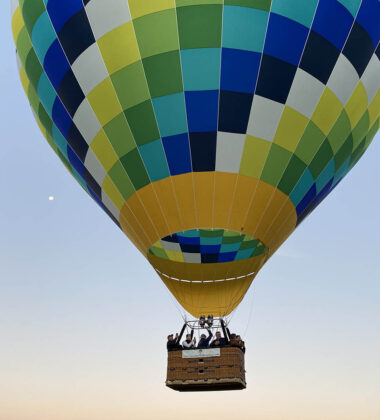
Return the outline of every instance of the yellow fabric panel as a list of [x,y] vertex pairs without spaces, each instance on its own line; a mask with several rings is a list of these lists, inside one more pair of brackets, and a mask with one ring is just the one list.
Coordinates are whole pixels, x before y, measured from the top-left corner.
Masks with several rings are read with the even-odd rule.
[[[171,179],[170,177],[155,182],[153,183],[154,187],[154,190],[156,193],[161,207],[167,223],[169,227],[170,233],[174,233],[179,231],[183,231],[183,227],[181,219],[178,209],[176,197],[174,193],[174,189],[172,185]],[[161,235],[157,240],[162,238]]]
[[111,179],[107,173],[102,185],[102,189],[107,195],[118,209],[119,210],[121,210],[123,206],[125,201]]
[[122,227],[123,231],[133,243],[139,251],[145,255],[143,250],[145,249],[146,245],[147,244],[143,241],[147,239],[140,229],[136,228],[136,224],[133,228],[130,222],[130,221],[133,217],[132,215],[128,221],[126,217],[128,211],[124,210],[124,215],[120,214],[120,223]]
[[147,252],[152,243],[151,239],[147,235],[138,221],[136,217],[126,203],[125,203],[121,210],[120,217],[120,224],[123,231],[129,238],[132,231],[134,232],[139,239],[143,246],[139,249],[145,256]]
[[228,224],[231,212],[231,199],[233,196],[236,184],[237,178],[237,174],[224,173],[220,172],[215,172],[215,188],[214,201],[213,212],[214,210],[213,223],[214,227],[219,228],[217,227],[225,228]]
[[272,143],[268,141],[255,137],[248,135],[246,137],[242,159],[239,172],[242,174],[249,176],[253,178],[260,178],[260,177]]
[[196,215],[195,192],[194,193],[193,177],[192,173],[188,174],[183,174],[172,177],[175,194],[177,198],[178,205],[182,220],[184,230],[190,230],[197,226],[198,226]]
[[11,28],[12,26],[12,32],[15,44],[17,44],[17,40],[20,32],[24,26],[24,22],[22,14],[21,9],[19,6],[14,13],[12,17]]
[[258,185],[261,181],[257,179],[253,178],[243,175],[239,174],[238,176],[236,188],[231,208],[231,215],[228,228],[236,231],[240,231],[246,218],[251,201],[251,199]]
[[87,98],[93,110],[99,121],[102,126],[106,125],[111,120],[122,112],[121,106],[119,102],[112,84],[110,78],[107,78],[93,89],[88,95]]
[[343,107],[340,101],[330,89],[326,87],[316,108],[312,116],[312,120],[323,133],[327,136],[332,127],[335,123],[340,114]]
[[370,126],[372,126],[379,116],[380,114],[380,90],[379,90],[369,106],[368,109],[369,114],[370,118]]
[[183,262],[183,256],[182,252],[171,251],[169,250],[165,250],[165,251],[168,256],[170,260],[179,262]]
[[169,228],[168,222],[165,218],[159,203],[163,200],[158,200],[151,183],[145,187],[139,190],[137,193],[146,210],[149,215],[149,217],[156,229],[158,233],[159,239],[164,237],[173,233]]
[[[272,195],[273,187],[261,181],[255,191],[253,199],[248,212],[247,218],[244,227],[244,232],[252,236],[252,232],[256,232],[258,224],[261,220],[263,214],[266,210],[269,201]],[[264,244],[267,246],[269,244]]]
[[[230,262],[218,263],[209,263],[205,264],[195,263],[175,262],[161,258],[148,253],[147,257],[149,261],[156,270],[167,275],[168,276],[183,280],[201,281],[214,280],[224,280],[227,278],[234,278],[247,275],[258,270],[267,259],[267,255],[263,254],[252,258]],[[224,274],[229,273],[228,277]]]
[[[133,194],[122,207],[120,221],[122,228],[127,235],[134,235],[134,240],[140,240],[139,247],[176,298],[185,309],[196,316],[204,312],[216,314],[226,314],[233,310],[243,297],[251,280],[274,251],[294,229],[297,219],[295,208],[288,197],[274,187],[264,182],[247,176],[218,172],[181,174],[172,178],[173,186],[169,178],[157,181]],[[214,208],[214,226],[218,228],[232,229],[239,232],[246,215],[248,215],[243,232],[256,237],[271,251],[252,258],[232,262],[200,264],[182,262],[182,253],[165,250],[175,262],[148,253],[150,246],[168,234],[182,231],[177,203],[186,226],[185,230],[211,226]],[[167,230],[161,210],[169,218],[174,218],[168,215],[174,212],[175,224]],[[177,195],[180,190],[182,194],[175,200],[172,187]],[[195,188],[196,202],[193,195],[193,176]],[[232,277],[235,280],[216,281]],[[180,281],[172,279],[188,280]]]
[[106,34],[97,41],[107,69],[110,75],[111,74],[141,59],[132,22],[130,21],[114,29]]
[[[128,205],[138,223],[144,231],[146,235],[149,239],[149,244],[147,249],[160,238],[158,233],[148,215],[145,208],[141,202],[137,193],[134,193],[127,201]],[[124,213],[124,209],[125,205],[124,205],[121,211],[122,215]],[[131,223],[134,228],[135,224]]]
[[163,10],[175,8],[175,0],[128,0],[131,15],[133,19]]
[[351,127],[355,127],[358,122],[363,115],[367,108],[367,104],[368,100],[366,92],[364,87],[361,81],[359,82],[350,98],[346,104],[345,109],[349,118],[351,125]]
[[213,214],[214,188],[215,172],[194,172],[194,180],[196,201],[198,218],[198,228],[203,227],[208,228],[213,227],[213,222],[212,218]]
[[107,172],[114,166],[115,162],[119,159],[112,146],[107,136],[104,131],[105,130],[100,130],[94,138],[90,145],[90,147],[96,156],[102,164],[104,168]]
[[261,240],[265,243],[270,244],[269,252],[272,253],[273,249],[277,249],[277,247],[281,245],[280,239],[284,236],[287,237],[294,231],[297,221],[297,215],[294,206],[290,200],[283,200],[281,206],[282,206],[280,210],[273,220],[271,224],[263,234]]
[[295,110],[288,106],[285,106],[281,119],[274,138],[274,142],[290,152],[294,152],[300,140],[309,121],[309,119]]
[[[297,220],[295,208],[288,197],[274,187],[262,181],[242,175],[238,175],[230,173],[219,173],[206,172],[202,173],[190,173],[172,177],[174,187],[169,178],[157,181],[141,189],[130,197],[126,202],[151,241],[147,246],[145,254],[151,245],[169,234],[202,227],[211,228],[214,208],[214,227],[228,229],[248,234],[260,240],[268,247],[272,247],[275,240],[275,231],[279,229],[285,218],[290,217],[289,221],[282,229],[287,232],[291,232],[294,228]],[[107,185],[105,190],[112,200],[116,200],[118,209],[121,203],[113,196],[111,187]],[[197,199],[195,204],[191,191],[193,184],[193,174]],[[177,208],[177,204],[180,209],[180,215]],[[219,262],[218,267],[224,267]],[[185,223],[181,223],[182,217]],[[265,239],[259,235],[265,235]],[[208,271],[207,276],[211,275]],[[208,264],[203,266],[212,266]]]
[[27,75],[25,70],[24,67],[21,67],[20,70],[20,77],[22,85],[26,95],[28,95],[29,85],[30,87],[30,82]]
[[225,282],[194,283],[175,281],[160,274],[162,280],[177,300],[185,309],[188,312],[197,318],[201,316],[211,314],[215,316],[224,316],[229,314],[238,306],[248,289],[255,275],[251,275],[240,279]]
[[259,223],[254,231],[252,236],[261,239],[269,228],[276,218],[284,203],[289,198],[279,190],[275,189],[268,202],[265,210],[263,213]]

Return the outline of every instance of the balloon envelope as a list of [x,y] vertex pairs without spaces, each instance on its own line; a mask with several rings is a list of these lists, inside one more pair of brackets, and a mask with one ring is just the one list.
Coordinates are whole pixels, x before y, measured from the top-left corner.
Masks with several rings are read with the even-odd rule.
[[94,0],[12,0],[12,27],[18,55],[21,79],[39,125],[49,144],[78,182],[124,232],[149,261],[182,306],[196,317],[202,314],[227,315],[239,304],[257,272],[304,218],[330,193],[364,153],[378,129],[380,105],[380,66],[379,61],[380,3],[376,0]]

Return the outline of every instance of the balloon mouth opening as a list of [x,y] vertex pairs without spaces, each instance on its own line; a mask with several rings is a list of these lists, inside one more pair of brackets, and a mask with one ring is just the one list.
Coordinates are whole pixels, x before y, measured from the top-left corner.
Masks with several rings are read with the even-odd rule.
[[166,260],[194,264],[224,263],[245,260],[250,258],[259,256],[266,253],[267,249],[261,241],[246,234],[226,229],[213,229],[204,228],[200,229],[195,229],[174,233],[163,238],[154,243],[149,249],[148,253],[155,256]]

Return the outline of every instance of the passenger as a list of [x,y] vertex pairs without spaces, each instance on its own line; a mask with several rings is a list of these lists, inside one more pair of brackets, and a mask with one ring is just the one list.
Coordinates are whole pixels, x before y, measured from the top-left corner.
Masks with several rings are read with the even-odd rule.
[[239,346],[243,352],[244,354],[245,352],[245,342],[241,339],[240,335],[237,335],[236,338],[239,343]]
[[239,342],[237,339],[237,338],[236,334],[232,333],[231,335],[230,333],[230,340],[229,344],[232,346],[236,347],[240,347]]
[[193,340],[193,336],[194,330],[193,331],[192,329],[191,334],[186,334],[186,340],[183,341],[182,344],[183,349],[190,349],[195,348],[196,341],[195,337]]
[[208,348],[210,340],[211,340],[212,336],[212,334],[208,327],[206,327],[206,330],[208,331],[208,335],[207,339],[205,334],[201,334],[201,337],[198,344],[197,348],[199,349]]
[[223,347],[227,345],[228,345],[228,340],[224,337],[222,337],[220,332],[218,330],[216,333],[216,339],[211,343],[211,347]]
[[167,345],[167,350],[170,351],[178,350],[182,349],[181,345],[179,343],[179,339],[178,332],[174,338],[173,334],[168,335],[167,340],[168,338]]

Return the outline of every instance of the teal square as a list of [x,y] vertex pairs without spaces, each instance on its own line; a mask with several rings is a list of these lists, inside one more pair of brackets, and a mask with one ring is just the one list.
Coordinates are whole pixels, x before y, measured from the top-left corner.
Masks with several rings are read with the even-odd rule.
[[203,48],[201,49],[190,49],[181,51],[182,72],[184,87],[185,91],[215,90],[218,90],[220,86],[221,53],[221,48]]
[[45,72],[43,72],[39,80],[38,85],[38,96],[46,111],[52,119],[52,112],[55,101],[57,97],[56,92],[53,87]]
[[68,161],[67,146],[67,141],[62,134],[58,129],[55,124],[53,124],[52,131],[52,135],[53,139],[59,150],[65,157]]
[[201,235],[200,240],[200,245],[220,245],[222,242],[222,237],[202,237]]
[[289,197],[294,205],[297,206],[312,186],[314,182],[314,179],[309,169],[307,167],[305,171],[294,188]]
[[227,244],[223,243],[221,246],[220,252],[223,253],[234,252],[239,250],[241,243],[239,242],[235,242],[237,243],[233,243]]
[[223,47],[262,53],[263,49],[269,15],[267,11],[243,7],[225,6],[224,8],[223,27],[223,38],[222,43]]
[[191,230],[188,230],[179,234],[179,236],[186,237],[199,237],[200,235],[200,234],[199,230],[195,229]]
[[32,42],[36,53],[41,63],[43,63],[45,58],[46,53],[57,37],[55,32],[52,26],[51,21],[49,17],[46,11],[40,15],[33,28],[32,35]]
[[244,250],[239,250],[236,255],[235,258],[235,260],[240,260],[247,259],[251,257],[253,252],[253,249],[248,249]]
[[323,189],[334,176],[335,172],[335,163],[334,158],[330,160],[330,161],[326,166],[319,176],[316,181],[316,186],[317,194],[321,192]]
[[336,0],[338,1],[350,12],[353,17],[356,17],[357,12],[362,2],[362,0]]
[[299,23],[309,28],[312,22],[318,2],[318,0],[273,0],[272,5],[271,12],[281,15]]
[[183,92],[180,93],[161,97],[152,99],[152,101],[161,137],[165,137],[179,134],[187,132],[187,119],[185,105],[185,100]]
[[167,177],[170,175],[167,162],[162,143],[160,139],[151,142],[139,147],[140,154],[142,158],[147,171],[151,181],[156,181]]

